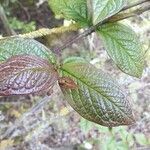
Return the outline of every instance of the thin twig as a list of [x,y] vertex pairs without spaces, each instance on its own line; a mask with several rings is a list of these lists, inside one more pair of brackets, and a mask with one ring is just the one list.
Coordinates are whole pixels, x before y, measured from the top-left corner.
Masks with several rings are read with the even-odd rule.
[[[78,31],[80,28],[80,26],[78,24],[74,23],[72,24],[71,24],[68,26],[63,26],[50,29],[48,28],[42,28],[35,31],[30,32],[22,34],[18,34],[17,37],[28,38],[36,38],[43,37],[49,35],[49,36],[52,35],[59,35],[63,33],[68,32]],[[1,37],[0,39],[3,39],[8,38],[7,36],[5,37]],[[12,36],[8,36],[11,37],[16,37],[16,35]]]
[[133,12],[119,14],[116,16],[114,16],[110,18],[109,22],[114,22],[119,21],[132,17],[139,15],[140,15],[145,12],[150,10],[150,4],[148,5],[147,5],[138,9],[131,11]]
[[0,19],[3,24],[5,30],[7,35],[10,36],[11,35],[15,35],[15,31],[10,27],[8,20],[5,14],[5,12],[1,4],[0,5]]
[[147,2],[150,2],[150,0],[140,0],[138,1],[133,3],[129,5],[124,7],[122,10],[123,11],[127,10],[133,7],[135,7]]
[[31,18],[30,14],[28,12],[27,8],[23,6],[21,2],[17,1],[18,4],[23,10],[24,11],[27,18],[27,20],[28,22]]
[[145,12],[148,11],[150,11],[150,2],[149,5],[144,6],[146,7],[142,7],[138,9],[133,11],[134,14],[136,15],[140,15]]
[[38,30],[23,34],[19,34],[18,36],[20,37],[27,38],[33,38],[42,37],[48,35],[57,34],[61,34],[65,32],[77,31],[79,29],[79,25],[75,24],[72,24],[68,26],[63,26],[55,28],[50,29],[46,28],[38,29]]
[[[79,34],[70,40],[68,41],[63,45],[54,49],[53,51],[58,55],[60,55],[61,51],[66,48],[70,46],[75,42],[85,37],[94,32],[97,28],[103,24],[110,22],[115,22],[126,19],[127,18],[133,17],[137,15],[139,15],[146,11],[148,11],[150,6],[149,3],[145,7],[134,10],[128,13],[126,10],[130,10],[130,8],[133,8],[139,5],[146,3],[146,2],[150,2],[150,0],[140,0],[140,1],[133,3],[130,5],[125,7],[118,13],[111,17],[107,18],[101,22],[100,22],[94,26],[91,27],[83,32],[84,33]],[[34,38],[43,36],[55,33],[60,33],[68,31],[76,31],[81,28],[75,25],[71,26],[70,30],[68,26],[68,28],[63,27],[51,29],[40,29],[36,31],[29,33],[18,35],[20,37],[25,37]],[[8,37],[3,37],[6,38]],[[61,29],[63,28],[63,30]]]

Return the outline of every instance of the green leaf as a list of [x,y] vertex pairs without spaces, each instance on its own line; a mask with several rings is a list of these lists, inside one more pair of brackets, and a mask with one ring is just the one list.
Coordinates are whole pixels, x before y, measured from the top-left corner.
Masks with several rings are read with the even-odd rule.
[[74,56],[75,57],[71,56],[73,57],[69,57],[65,59],[63,63],[65,64],[75,62],[73,63],[77,62],[80,63],[78,62],[83,62],[83,63],[87,61],[83,58],[82,57],[78,57]]
[[54,63],[55,63],[55,58],[53,53],[46,47],[44,45],[33,39],[26,38],[14,37],[12,38],[10,38],[0,39],[0,62],[4,61],[12,56],[17,55],[26,55],[24,54],[34,55],[48,60],[49,62]]
[[93,24],[98,24],[96,23],[100,22],[106,18],[110,17],[115,14],[119,12],[125,5],[126,4],[126,0],[92,0],[92,3],[91,1],[93,8],[92,7],[93,11],[92,9],[93,13]]
[[136,140],[140,145],[147,146],[149,145],[150,147],[150,140],[147,138],[146,137],[143,133],[138,133],[134,135]]
[[105,126],[110,127],[122,125],[128,125],[133,123],[134,121],[131,108],[128,99],[126,95],[120,88],[116,82],[110,77],[106,74],[96,68],[92,65],[81,59],[82,60],[78,62],[76,61],[71,61],[67,63],[64,64],[61,69],[62,71],[62,75],[70,78],[76,83],[78,87],[74,89],[62,88],[61,87],[62,91],[70,105],[83,117],[88,120],[99,124]]
[[108,24],[104,25],[98,29],[97,33],[99,34],[109,55],[120,69],[124,72],[132,76],[139,77],[141,77],[144,67],[144,55],[141,44],[138,38],[134,32],[128,27],[124,25],[116,23],[111,23],[113,24]]
[[93,127],[93,123],[83,118],[82,117],[79,124],[81,129],[84,134],[88,134],[91,129],[92,131]]
[[82,26],[85,26],[89,24],[87,12],[87,7],[86,0],[73,0],[75,1],[71,0],[49,0],[49,5],[50,5],[52,9],[56,16],[57,15],[58,15],[70,20],[71,19],[77,22]]

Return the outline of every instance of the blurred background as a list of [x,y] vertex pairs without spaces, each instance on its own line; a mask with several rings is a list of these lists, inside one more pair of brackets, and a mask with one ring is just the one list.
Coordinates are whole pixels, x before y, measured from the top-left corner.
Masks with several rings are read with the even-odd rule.
[[[143,45],[144,50],[146,51],[145,60],[145,69],[142,78],[138,79],[129,76],[121,72],[113,63],[107,54],[102,44],[96,34],[93,34],[75,43],[70,47],[66,49],[62,52],[62,57],[65,58],[69,56],[80,56],[86,59],[112,76],[117,79],[121,86],[125,89],[131,98],[131,102],[136,119],[137,120],[135,124],[131,126],[127,126],[117,127],[110,130],[107,128],[88,121],[79,116],[68,104],[57,85],[56,86],[52,95],[48,102],[42,107],[37,107],[36,103],[40,104],[47,99],[43,96],[30,95],[28,96],[22,96],[0,97],[0,137],[4,139],[0,141],[0,150],[77,150],[150,150],[150,13],[148,12],[140,16],[122,21],[124,23],[129,25],[138,35]],[[42,28],[49,28],[58,27],[69,23],[65,20],[60,20],[56,19],[49,6],[48,0],[0,0],[0,36],[4,36],[30,32]],[[77,34],[79,32],[71,32],[60,35],[47,36],[36,39],[52,49],[55,47],[60,46],[66,41]]]

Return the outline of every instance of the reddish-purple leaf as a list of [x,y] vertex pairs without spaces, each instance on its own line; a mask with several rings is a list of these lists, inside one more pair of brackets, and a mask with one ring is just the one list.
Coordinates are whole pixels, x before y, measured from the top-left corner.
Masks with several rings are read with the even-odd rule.
[[5,62],[1,64],[0,65],[0,96],[19,95],[23,95],[33,93],[38,93],[43,91],[47,91],[46,92],[50,90],[58,79],[58,74],[57,72],[52,65],[45,60],[35,56],[23,55],[19,55],[21,56],[14,56],[9,59]]

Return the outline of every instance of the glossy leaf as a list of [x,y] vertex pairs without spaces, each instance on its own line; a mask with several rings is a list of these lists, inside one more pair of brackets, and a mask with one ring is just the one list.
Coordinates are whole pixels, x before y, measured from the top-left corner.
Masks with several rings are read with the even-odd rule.
[[139,77],[141,77],[144,67],[144,54],[139,40],[135,33],[128,27],[124,25],[116,23],[112,23],[114,24],[108,24],[101,27],[99,29],[97,32],[100,36],[102,39],[106,49],[109,55],[120,69],[124,72],[132,76]]
[[27,94],[34,93],[45,92],[43,91],[49,92],[49,91],[53,86],[57,80],[58,79],[58,75],[56,71],[51,64],[47,61],[35,56],[23,55],[19,55],[21,56],[14,56],[8,59],[7,61],[0,64],[0,96],[18,95],[22,95]]
[[66,19],[73,20],[77,22],[83,26],[87,25],[88,23],[87,6],[86,0],[73,0],[75,1],[71,0],[49,0],[49,3],[52,9],[55,14],[63,17]]
[[125,5],[126,4],[126,0],[91,0],[93,12],[93,24],[98,24],[96,23],[100,22],[106,18],[110,17],[115,14],[119,12]]
[[93,65],[89,64],[81,59],[81,61],[75,61],[71,60],[63,65],[61,69],[62,71],[62,75],[71,78],[78,87],[74,89],[62,88],[61,88],[64,95],[69,103],[80,115],[88,120],[99,124],[105,126],[110,127],[122,125],[129,125],[133,123],[134,121],[131,108],[129,103],[128,98],[125,93],[121,90],[117,83],[110,77],[106,74],[94,67]]
[[54,54],[46,47],[44,45],[33,39],[26,38],[14,37],[12,38],[0,39],[0,62],[4,61],[12,56],[17,55],[27,55],[25,54],[33,55],[46,59],[50,62],[53,63],[55,62]]

